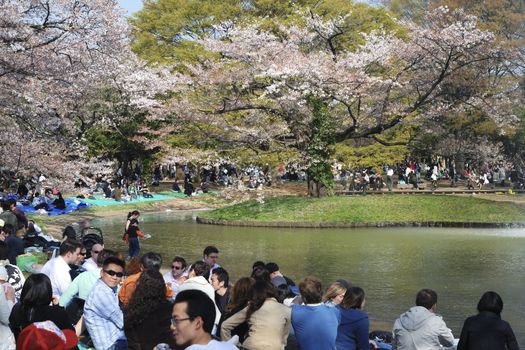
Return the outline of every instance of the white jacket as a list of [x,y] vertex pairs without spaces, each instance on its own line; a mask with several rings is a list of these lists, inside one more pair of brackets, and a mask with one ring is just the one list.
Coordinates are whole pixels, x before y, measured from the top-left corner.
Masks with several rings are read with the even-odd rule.
[[424,307],[418,306],[414,306],[400,316],[394,323],[393,333],[392,350],[437,350],[443,347],[452,347],[454,344],[454,338],[452,332],[446,325],[442,318]]
[[216,328],[218,325],[221,317],[221,313],[218,308],[215,302],[215,291],[209,282],[205,278],[201,276],[196,276],[198,277],[193,277],[188,279],[183,283],[179,286],[178,293],[187,290],[199,290],[203,292],[208,295],[208,296],[213,302],[215,306],[216,315],[215,320],[215,325],[212,334],[216,334]]

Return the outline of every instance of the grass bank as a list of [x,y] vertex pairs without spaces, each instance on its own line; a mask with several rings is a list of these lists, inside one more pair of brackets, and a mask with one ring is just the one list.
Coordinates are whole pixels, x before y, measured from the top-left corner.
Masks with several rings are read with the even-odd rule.
[[253,200],[199,214],[203,219],[231,222],[260,222],[264,223],[281,222],[345,224],[374,223],[434,222],[501,223],[525,223],[525,205],[507,202],[501,202],[473,197],[426,195],[409,196],[404,195],[386,195],[382,196],[345,196],[320,198],[288,197],[269,198],[262,201]]

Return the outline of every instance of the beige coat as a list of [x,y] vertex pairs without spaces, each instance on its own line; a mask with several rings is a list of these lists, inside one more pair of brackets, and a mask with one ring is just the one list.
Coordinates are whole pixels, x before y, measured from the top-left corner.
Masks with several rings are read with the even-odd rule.
[[[268,298],[259,310],[255,311],[251,316],[249,322],[249,331],[248,336],[242,344],[243,348],[251,350],[283,350],[286,345],[291,323],[291,309],[278,302],[275,298]],[[221,329],[221,336],[222,340],[227,340],[231,338],[231,330],[246,320],[246,315],[248,306],[223,322]]]

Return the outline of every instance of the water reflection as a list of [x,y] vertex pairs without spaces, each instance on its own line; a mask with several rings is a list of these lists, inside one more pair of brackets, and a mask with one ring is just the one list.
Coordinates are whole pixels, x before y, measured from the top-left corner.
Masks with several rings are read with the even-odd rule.
[[[495,290],[501,295],[505,303],[503,318],[510,322],[521,345],[525,344],[525,320],[523,316],[525,305],[523,277],[525,268],[525,229],[452,229],[448,228],[330,229],[306,229],[252,228],[199,225],[194,222],[196,212],[172,213],[142,216],[141,229],[153,235],[152,239],[142,242],[142,252],[155,251],[162,253],[166,267],[174,255],[181,255],[191,262],[202,258],[202,250],[207,245],[216,245],[220,251],[220,262],[230,273],[234,280],[251,272],[251,265],[255,260],[274,261],[278,263],[283,273],[296,281],[302,277],[311,274],[320,277],[325,284],[340,278],[345,278],[364,288],[367,294],[367,310],[372,320],[391,323],[403,312],[414,304],[416,292],[422,288],[432,288],[438,292],[438,310],[457,337],[465,317],[476,313],[477,302],[484,291]],[[108,246],[125,252],[126,248],[121,240],[125,217],[108,219],[92,223],[103,228]]]

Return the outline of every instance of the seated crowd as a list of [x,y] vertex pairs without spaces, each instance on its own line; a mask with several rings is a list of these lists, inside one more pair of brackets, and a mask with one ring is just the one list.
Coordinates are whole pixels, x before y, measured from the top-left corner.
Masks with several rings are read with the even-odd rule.
[[[84,248],[77,240],[65,239],[60,246],[58,255],[47,262],[39,273],[30,274],[18,295],[10,284],[6,267],[0,265],[0,349],[71,349],[91,347],[98,349],[162,349],[269,350],[296,349],[306,350],[392,349],[407,350],[451,348],[477,350],[520,349],[509,324],[500,318],[504,303],[496,292],[485,292],[478,303],[479,314],[468,318],[465,322],[458,343],[441,317],[436,315],[437,295],[433,290],[423,289],[416,294],[415,305],[396,320],[392,332],[384,332],[382,337],[370,339],[368,314],[364,311],[366,297],[363,289],[345,280],[336,281],[324,289],[320,280],[313,276],[304,277],[297,285],[280,271],[276,263],[254,262],[250,274],[231,284],[227,270],[218,264],[219,250],[211,245],[204,249],[203,258],[189,265],[183,257],[175,256],[167,273],[161,274],[162,259],[159,253],[149,252],[126,263],[121,254],[104,248],[102,244],[94,244],[89,253],[90,257],[82,263]],[[0,260],[6,260],[9,250],[5,243],[0,241]],[[70,265],[81,265],[85,271],[73,275]]]

